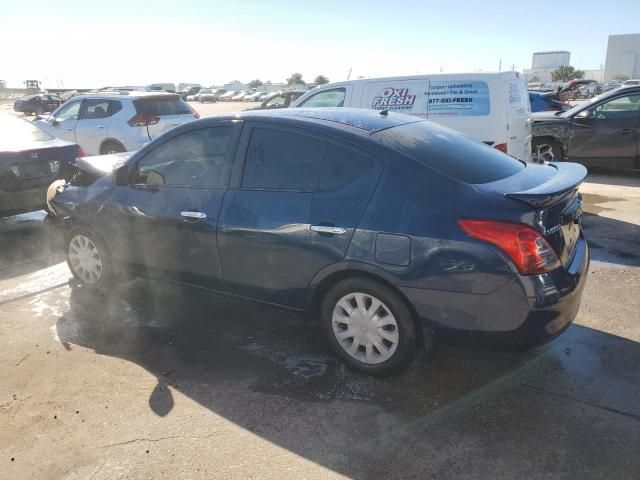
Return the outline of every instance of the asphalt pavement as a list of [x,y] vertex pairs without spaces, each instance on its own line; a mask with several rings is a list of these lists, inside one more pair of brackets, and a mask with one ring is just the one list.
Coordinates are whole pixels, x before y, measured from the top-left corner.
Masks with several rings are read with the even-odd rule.
[[62,242],[42,212],[0,219],[0,477],[9,479],[306,478],[417,478],[638,479],[640,475],[640,234],[640,176],[591,175],[581,189],[585,199],[584,229],[591,247],[592,262],[580,312],[574,325],[552,343],[527,353],[498,352],[477,345],[439,344],[434,352],[420,355],[407,371],[393,378],[375,379],[348,371],[333,355],[313,319],[252,303],[227,299],[199,290],[135,279],[105,294],[90,293],[72,281],[62,253]]

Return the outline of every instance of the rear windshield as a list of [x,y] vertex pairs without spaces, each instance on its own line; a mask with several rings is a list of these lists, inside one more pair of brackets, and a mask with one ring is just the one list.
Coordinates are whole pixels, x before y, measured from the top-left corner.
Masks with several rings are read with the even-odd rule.
[[386,145],[448,176],[460,181],[471,184],[481,184],[499,180],[515,174],[525,168],[524,163],[482,143],[471,139],[452,130],[426,121],[405,124],[381,131],[373,135]]
[[176,96],[177,97],[150,98],[146,98],[135,100],[136,110],[141,114],[160,116],[169,115],[191,114],[192,110],[181,98]]

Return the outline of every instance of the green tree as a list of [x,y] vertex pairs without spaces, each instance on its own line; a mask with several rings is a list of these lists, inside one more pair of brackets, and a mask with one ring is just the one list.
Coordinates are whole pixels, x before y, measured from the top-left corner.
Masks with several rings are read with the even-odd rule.
[[329,79],[326,76],[322,75],[318,75],[313,82],[317,84],[317,85],[321,85],[329,83]]
[[261,80],[257,79],[256,79],[249,82],[249,86],[252,88],[256,88],[263,85],[263,83]]
[[581,70],[577,70],[572,66],[562,66],[558,68],[551,73],[552,79],[554,81],[568,81],[583,78],[585,73]]
[[613,79],[616,80],[624,81],[629,80],[629,77],[626,75],[622,74],[618,74],[614,76]]
[[295,72],[297,73],[294,73],[286,80],[288,85],[303,84],[305,84],[304,80],[302,79],[302,75],[303,74]]

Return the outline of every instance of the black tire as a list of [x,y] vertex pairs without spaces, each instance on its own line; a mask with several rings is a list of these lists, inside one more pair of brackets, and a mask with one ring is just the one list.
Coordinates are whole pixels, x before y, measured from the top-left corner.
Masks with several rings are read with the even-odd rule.
[[[89,228],[83,227],[74,227],[65,235],[65,251],[67,263],[70,270],[74,277],[84,286],[91,289],[102,290],[112,285],[115,276],[112,262],[108,249],[100,237],[94,231]],[[98,278],[89,280],[86,274],[79,268],[77,259],[72,259],[72,243],[76,241],[79,237],[83,237],[89,240],[96,248],[97,253],[101,266],[101,272]]]
[[563,161],[563,152],[562,145],[556,140],[546,137],[540,137],[538,138],[534,138],[532,144],[532,156],[534,161],[540,163],[544,161],[549,162]]
[[35,114],[37,115],[41,115],[45,113],[44,110],[44,109],[41,105],[37,105],[35,109]]
[[[353,277],[340,281],[327,292],[322,302],[321,309],[321,320],[330,344],[338,356],[350,367],[362,373],[378,377],[387,376],[397,372],[406,367],[414,357],[417,345],[416,330],[413,315],[401,297],[389,288],[377,281],[363,277]],[[397,325],[397,343],[393,352],[389,358],[378,363],[372,363],[360,360],[348,353],[349,338],[343,338],[341,343],[335,335],[333,314],[338,302],[356,293],[363,293],[365,298],[369,295],[382,302],[383,312],[388,310]],[[356,353],[360,356],[367,355],[365,346],[358,343]],[[372,356],[383,355],[374,344]],[[341,324],[338,319],[335,324],[338,331]],[[394,332],[386,329],[390,326],[381,327],[387,332]],[[351,345],[356,340],[352,338]],[[382,348],[388,348],[385,343]],[[345,333],[349,327],[345,326]],[[377,318],[388,318],[385,316]]]
[[126,152],[126,148],[123,145],[116,141],[109,140],[102,144],[100,150],[100,154],[103,155],[113,153],[119,153]]

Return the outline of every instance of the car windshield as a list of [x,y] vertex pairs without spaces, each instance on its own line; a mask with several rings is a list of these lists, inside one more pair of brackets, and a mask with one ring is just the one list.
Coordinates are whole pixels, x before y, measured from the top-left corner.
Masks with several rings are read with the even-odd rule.
[[23,119],[7,116],[0,113],[0,132],[3,132],[0,136],[0,151],[5,147],[13,146],[33,142],[44,142],[56,138],[45,132],[35,125]]

